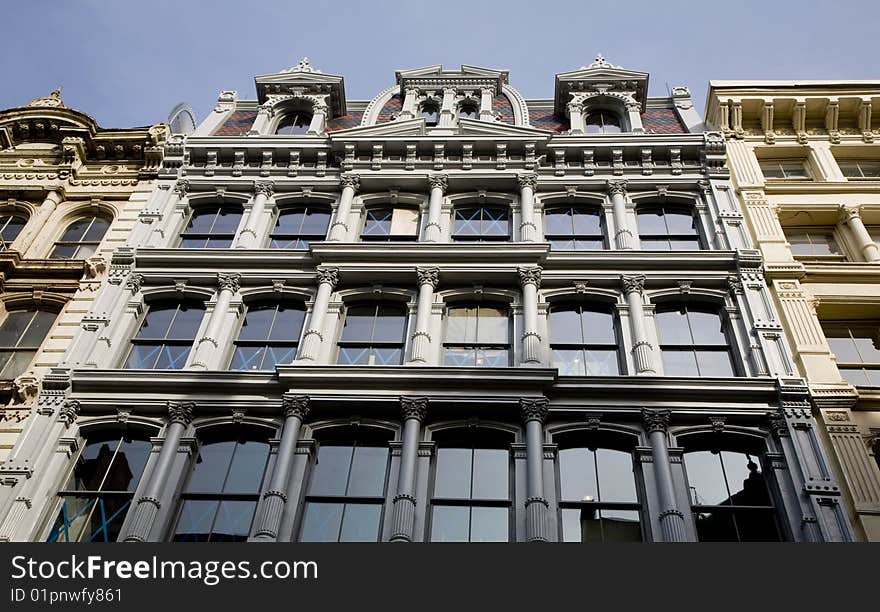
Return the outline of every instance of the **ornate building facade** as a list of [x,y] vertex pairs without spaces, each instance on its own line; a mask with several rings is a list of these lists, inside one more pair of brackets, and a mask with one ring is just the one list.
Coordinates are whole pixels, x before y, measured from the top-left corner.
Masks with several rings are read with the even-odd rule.
[[556,75],[552,98],[525,101],[504,71],[471,66],[397,71],[392,84],[369,101],[347,100],[343,77],[320,73],[305,60],[292,69],[256,78],[257,101],[223,91],[212,114],[190,136],[169,138],[157,186],[125,243],[114,252],[110,278],[92,309],[105,317],[100,328],[82,328],[39,400],[56,408],[36,413],[3,469],[10,484],[0,490],[0,537],[13,540],[214,541],[633,541],[759,540],[846,541],[854,537],[811,417],[808,392],[796,369],[728,176],[723,134],[705,131],[686,88],[675,88],[669,98],[648,98],[648,74],[612,65],[600,56],[590,65]]
[[22,107],[0,111],[0,260],[0,406],[0,461],[6,458],[26,420],[35,410],[43,376],[60,361],[79,327],[98,324],[94,317],[84,319],[104,278],[111,252],[121,245],[149,196],[159,168],[166,128],[101,129],[92,118],[63,104],[59,89]]
[[711,82],[706,119],[713,129],[723,130],[728,138],[728,160],[752,236],[763,254],[771,290],[793,350],[799,373],[807,379],[820,425],[844,490],[852,520],[860,538],[880,542],[880,328],[880,251],[877,244],[880,232],[880,135],[871,116],[880,96],[879,82],[813,81]]

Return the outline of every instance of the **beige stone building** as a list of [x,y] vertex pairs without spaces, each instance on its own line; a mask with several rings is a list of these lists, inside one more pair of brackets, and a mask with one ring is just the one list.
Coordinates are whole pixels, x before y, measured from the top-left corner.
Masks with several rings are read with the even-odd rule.
[[880,128],[880,120],[872,118],[872,109],[880,108],[880,81],[711,81],[705,117],[710,128],[722,130],[728,138],[728,156],[735,192],[729,196],[740,198],[748,226],[765,259],[765,272],[799,369],[809,383],[817,419],[832,452],[833,468],[846,485],[844,493],[857,531],[867,540],[880,541],[880,270]]
[[60,361],[79,326],[103,327],[101,316],[84,319],[102,282],[113,281],[112,252],[126,241],[135,223],[151,221],[149,213],[143,210],[161,163],[168,128],[164,124],[132,129],[103,129],[89,116],[64,106],[59,90],[20,107],[0,111],[0,464],[4,460],[29,415],[54,408],[36,404],[45,373]]

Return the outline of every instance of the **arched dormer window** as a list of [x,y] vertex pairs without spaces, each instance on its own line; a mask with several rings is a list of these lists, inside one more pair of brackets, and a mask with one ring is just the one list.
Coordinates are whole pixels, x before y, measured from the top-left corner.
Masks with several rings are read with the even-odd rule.
[[455,208],[454,212],[453,241],[502,241],[510,239],[510,212],[508,206],[488,205],[462,205]]
[[11,243],[15,240],[22,230],[27,222],[28,218],[24,215],[19,213],[4,213],[0,215],[0,250],[4,250],[10,247]]
[[439,122],[440,107],[436,101],[430,99],[421,104],[421,115],[425,122],[426,126],[430,127],[437,126]]
[[275,133],[278,135],[303,135],[307,133],[312,119],[312,113],[305,111],[293,111],[283,116],[279,123]]
[[418,208],[411,206],[388,205],[374,205],[367,208],[363,231],[361,236],[363,241],[413,241],[418,239],[419,212]]
[[675,251],[701,250],[702,246],[697,217],[694,208],[677,204],[644,204],[637,207],[636,214],[642,250]]
[[309,204],[283,208],[278,215],[275,226],[270,236],[270,248],[287,249],[308,249],[311,242],[319,242],[325,239],[331,216],[331,211],[325,206]]
[[337,363],[348,365],[398,365],[402,362],[406,323],[406,308],[401,302],[369,302],[353,304],[346,309],[344,326],[338,342],[338,352]]
[[55,312],[30,308],[8,311],[6,317],[0,325],[0,379],[9,380],[14,379],[25,371],[33,360],[39,348],[49,331],[57,316]]
[[189,220],[187,227],[181,236],[180,248],[230,248],[242,217],[242,209],[233,205],[219,204],[209,204],[200,206],[194,210]]
[[598,110],[587,113],[585,120],[585,129],[586,133],[599,134],[614,134],[622,132],[622,128],[621,121],[618,115],[610,111],[604,110]]
[[679,303],[662,304],[658,306],[655,319],[657,327],[665,376],[714,376],[723,377],[736,375],[725,320],[718,306],[705,303]]
[[305,306],[297,302],[286,302],[268,301],[253,303],[248,305],[246,314],[235,343],[235,349],[231,369],[240,370],[274,370],[276,364],[290,364],[295,358],[305,314]]
[[59,240],[55,242],[51,257],[65,259],[86,259],[94,255],[110,224],[109,220],[101,216],[92,215],[74,220],[67,228]]
[[172,301],[151,303],[138,333],[132,340],[131,351],[124,367],[128,369],[183,369],[193,345],[205,311],[205,304],[196,300]]
[[477,120],[479,117],[479,106],[474,100],[467,100],[460,105],[458,115],[459,119],[466,119]]
[[605,228],[604,215],[599,207],[572,205],[548,207],[545,211],[545,236],[550,245],[552,250],[584,251],[601,250],[605,249]]

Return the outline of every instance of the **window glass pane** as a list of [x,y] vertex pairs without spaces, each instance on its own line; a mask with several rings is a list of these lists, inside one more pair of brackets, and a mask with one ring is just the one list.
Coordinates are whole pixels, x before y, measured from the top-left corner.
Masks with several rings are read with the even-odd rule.
[[708,451],[692,451],[684,453],[684,459],[692,505],[718,505],[726,501],[729,497],[719,455]]
[[770,542],[781,541],[781,537],[773,511],[755,510],[738,510],[733,513],[740,539],[742,542]]
[[664,235],[668,234],[661,209],[649,209],[641,209],[637,211],[637,221],[639,233],[646,235]]
[[572,210],[568,208],[559,208],[546,211],[545,216],[545,234],[550,235],[571,235],[573,231]]
[[582,513],[586,512],[585,520],[589,520],[589,517],[595,512],[591,509],[569,508],[564,508],[562,511],[562,520],[563,542],[588,542],[582,538],[584,534],[581,527],[581,517]]
[[869,380],[867,373],[863,368],[853,369],[846,368],[848,369],[841,369],[840,373],[843,379],[853,385],[858,386],[866,386],[872,384]]
[[484,208],[483,213],[482,234],[489,236],[509,236],[509,227],[508,210],[499,208]]
[[161,345],[158,347],[158,358],[152,368],[155,369],[183,369],[190,351],[190,346],[175,346]]
[[613,313],[594,310],[590,310],[585,308],[582,315],[584,335],[586,343],[593,344],[617,344],[614,323],[614,318]]
[[303,542],[334,542],[338,541],[343,512],[344,504],[307,502],[306,506],[299,540]]
[[721,456],[731,494],[730,503],[737,505],[754,506],[771,505],[767,487],[760,469],[758,458],[741,453],[728,451],[721,451]]
[[381,447],[360,446],[355,449],[353,462],[347,495],[363,497],[376,496],[382,496],[384,492],[388,457],[388,447]]
[[22,336],[34,315],[34,311],[28,310],[20,310],[18,311],[9,311],[0,329],[0,346],[13,347],[18,345],[18,341]]
[[358,305],[350,307],[347,310],[343,330],[341,336],[341,340],[346,341],[358,341],[369,342],[371,338],[372,334],[376,311],[376,306],[372,304],[368,305]]
[[593,235],[602,233],[601,222],[601,218],[598,212],[590,210],[575,210],[574,221],[574,232],[578,235]]
[[583,349],[558,349],[554,348],[552,351],[552,367],[558,368],[560,376],[583,376],[587,374],[586,367],[585,358]]
[[465,506],[447,506],[435,505],[432,509],[431,540],[437,542],[469,542],[470,508]]
[[880,350],[877,345],[878,339],[877,330],[873,334],[865,330],[853,329],[852,331],[855,343],[861,358],[859,361],[866,363],[880,363]]
[[462,236],[477,236],[481,233],[480,222],[482,209],[478,207],[460,207],[455,209],[454,220],[454,234]]
[[174,537],[174,541],[193,542],[204,542],[209,541],[212,526],[219,504],[216,500],[190,500],[184,500]]
[[74,220],[66,229],[61,239],[62,242],[77,242],[82,239],[92,220],[92,217],[91,217]]
[[237,346],[233,356],[232,369],[241,370],[258,370],[263,369],[264,356],[266,351],[266,347],[259,347]]
[[259,493],[269,453],[269,445],[264,442],[251,440],[237,443],[236,448],[223,491],[227,493],[238,493],[242,494]]
[[162,345],[156,346],[134,345],[124,367],[127,369],[151,369],[155,364],[160,351],[162,350]]
[[273,320],[275,316],[276,306],[273,304],[256,304],[249,307],[239,334],[239,339],[248,340],[264,340],[268,338]]
[[616,350],[607,350],[589,349],[584,351],[585,360],[586,374],[596,376],[616,375],[620,373],[619,369],[618,354]]
[[610,449],[598,448],[596,452],[599,476],[599,482],[600,502],[637,502],[635,479],[631,453]]
[[280,305],[278,309],[270,337],[271,340],[283,340],[298,341],[305,316],[305,312],[302,308],[290,305]]
[[120,445],[117,439],[105,441],[88,443],[81,454],[74,470],[74,474],[68,487],[70,489],[84,491],[135,491],[152,447],[148,441],[139,440],[123,441]]
[[580,314],[576,310],[569,308],[561,308],[551,310],[550,319],[550,330],[551,342],[555,343],[578,344],[583,342]]
[[717,376],[722,377],[735,375],[730,355],[728,351],[703,351],[697,350],[695,355],[699,368],[699,374],[702,376]]
[[716,313],[690,309],[688,313],[691,329],[695,343],[705,345],[719,345],[726,346],[727,342],[721,317]]
[[677,211],[671,211],[667,210],[665,214],[667,227],[670,234],[679,235],[696,234],[695,221],[693,214],[689,212]]
[[302,233],[306,235],[319,235],[323,237],[326,233],[330,218],[329,212],[322,209],[308,209],[303,220]]
[[379,540],[379,529],[382,506],[378,504],[347,504],[344,513],[340,538],[340,542],[375,542]]
[[693,343],[688,324],[687,316],[683,310],[666,310],[657,312],[655,316],[659,337],[661,344],[684,345],[690,345]]
[[476,351],[472,349],[460,349],[446,348],[444,352],[444,365],[463,367],[474,366],[476,359]]
[[509,528],[508,524],[509,516],[509,509],[501,507],[471,507],[471,534],[470,541],[475,542],[505,542],[509,541]]
[[474,365],[477,367],[505,367],[510,365],[508,349],[476,349],[476,361]]
[[[828,337],[827,340],[830,348],[837,358],[838,363],[861,363],[861,357],[854,341],[847,335],[844,337]],[[831,333],[842,333],[835,330],[830,331],[826,331],[826,334]]]
[[586,448],[570,448],[559,451],[561,498],[567,501],[598,501],[599,495],[594,460],[594,452]]
[[169,331],[168,337],[176,339],[190,339],[195,337],[202,321],[204,310],[200,305],[192,304],[181,304],[176,315]]
[[103,218],[95,217],[86,232],[82,240],[86,242],[100,242],[103,238],[109,226],[109,222]]
[[10,355],[6,363],[0,376],[5,379],[13,379],[22,374],[30,364],[36,355],[36,351],[25,351],[19,350]]
[[7,247],[20,233],[27,221],[26,219],[15,216],[5,216],[0,221],[0,238]]
[[732,513],[728,511],[702,511],[695,514],[695,522],[699,541],[704,542],[710,541],[725,542],[735,542],[739,540]]
[[463,307],[449,308],[447,319],[446,342],[453,343],[468,344],[476,341],[476,308]]
[[187,233],[200,234],[209,233],[213,225],[218,212],[217,208],[210,208],[206,209],[199,209],[193,212],[188,225]]
[[236,442],[232,441],[221,441],[223,442],[205,443],[200,447],[198,456],[186,488],[187,492],[209,492],[214,493],[223,491],[223,485],[230,463]]
[[364,236],[375,235],[387,235],[390,233],[393,210],[389,207],[375,207],[367,211],[363,233]]
[[293,362],[296,356],[297,346],[285,345],[283,346],[270,346],[266,348],[266,355],[262,365],[262,370],[270,370],[279,364],[289,364]]
[[692,350],[662,350],[662,357],[665,376],[699,376],[696,360]]
[[418,209],[404,208],[394,209],[390,230],[392,235],[401,236],[405,235],[409,236],[417,234],[419,213]]
[[349,446],[321,445],[318,451],[317,459],[311,476],[309,490],[309,495],[345,495],[351,462],[353,448]]
[[509,336],[509,327],[507,310],[503,308],[480,306],[479,311],[479,318],[477,330],[477,342],[484,344],[507,344]]
[[673,239],[669,241],[669,250],[674,251],[679,251],[700,250],[701,248],[699,241],[696,237],[692,239]]
[[340,347],[337,359],[337,363],[343,365],[368,365],[372,356],[372,350],[368,347],[356,347],[352,348],[346,347]]
[[472,450],[463,448],[441,448],[437,448],[437,463],[435,481],[434,496],[439,498],[460,499],[467,499],[471,497],[471,486]]
[[221,209],[215,220],[211,233],[216,234],[234,234],[238,228],[241,216],[241,212],[227,209]]
[[306,209],[288,209],[280,212],[277,218],[275,228],[273,234],[299,234],[301,230],[306,213]]
[[256,501],[231,500],[220,501],[219,507],[212,531],[211,542],[243,542],[247,540],[257,503]]
[[474,449],[473,486],[472,497],[476,499],[507,499],[509,494],[509,455],[507,450],[497,449],[478,449]]
[[405,325],[405,314],[401,309],[391,306],[381,304],[378,308],[378,313],[373,334],[373,341],[403,342],[404,329]]
[[652,239],[640,238],[642,250],[657,251],[668,251],[672,250],[671,244],[668,239]]
[[642,537],[639,512],[632,510],[621,510],[601,509],[600,514],[602,525],[603,542],[642,542]]

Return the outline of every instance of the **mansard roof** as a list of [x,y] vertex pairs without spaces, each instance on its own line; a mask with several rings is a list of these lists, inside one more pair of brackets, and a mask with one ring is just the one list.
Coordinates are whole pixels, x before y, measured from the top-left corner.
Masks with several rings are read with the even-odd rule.
[[265,103],[270,95],[298,95],[320,93],[329,95],[330,116],[334,117],[347,114],[344,84],[343,76],[325,74],[310,65],[308,58],[303,58],[297,65],[274,74],[254,77],[259,103]]
[[566,105],[574,94],[587,91],[618,91],[630,93],[635,100],[641,105],[643,112],[646,108],[647,98],[649,73],[631,70],[609,63],[600,53],[590,65],[582,67],[576,70],[557,74],[555,78],[555,87],[554,108],[560,115],[564,114]]

